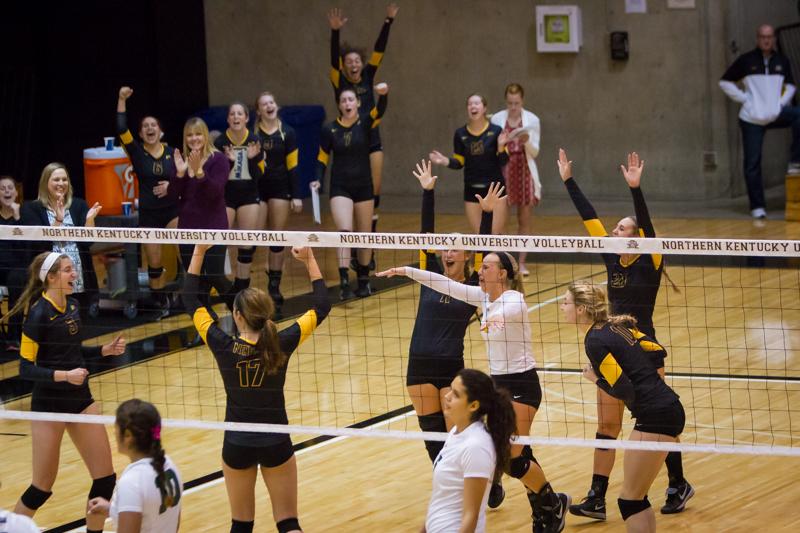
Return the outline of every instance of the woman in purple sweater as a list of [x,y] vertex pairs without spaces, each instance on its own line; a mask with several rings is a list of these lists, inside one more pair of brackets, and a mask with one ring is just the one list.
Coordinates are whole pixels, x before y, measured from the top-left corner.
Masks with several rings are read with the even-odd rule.
[[[175,174],[170,177],[169,194],[178,198],[178,229],[206,229],[227,230],[228,226],[224,192],[230,168],[227,157],[216,149],[209,139],[209,131],[204,121],[199,118],[189,118],[184,127],[183,154],[177,148],[174,153]],[[220,295],[228,295],[232,286],[224,274],[225,254],[225,246],[215,245],[207,253],[203,264],[201,280],[204,291],[213,286]],[[188,267],[195,246],[183,244],[179,246],[182,263]]]

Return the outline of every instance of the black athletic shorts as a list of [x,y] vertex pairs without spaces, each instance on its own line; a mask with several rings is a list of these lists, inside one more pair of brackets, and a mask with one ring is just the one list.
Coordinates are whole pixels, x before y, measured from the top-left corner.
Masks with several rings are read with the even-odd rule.
[[262,467],[272,468],[282,465],[294,455],[291,439],[286,434],[285,439],[270,445],[260,446],[245,446],[234,444],[225,439],[223,445],[222,454],[222,458],[226,465],[234,469],[247,469],[258,465]]
[[139,219],[139,227],[146,228],[166,228],[169,222],[178,218],[178,209],[176,205],[171,205],[163,208],[153,209],[140,209],[138,213]]
[[450,386],[452,381],[458,372],[464,368],[464,361],[463,357],[454,358],[417,355],[409,354],[406,384],[408,386],[426,384],[433,384],[438,390]]
[[35,388],[32,395],[31,406],[31,411],[40,412],[52,412],[74,414],[78,414],[82,412],[94,402],[91,392],[88,386],[85,382],[84,385],[66,390],[47,388],[49,389]]
[[370,154],[375,152],[379,152],[383,151],[382,147],[382,143],[380,135],[379,127],[375,127],[370,130],[370,146],[369,150]]
[[226,183],[225,190],[225,199],[226,207],[234,209],[251,204],[259,205],[258,183],[254,180],[230,180]]
[[[464,183],[464,195],[463,199],[465,202],[478,203],[478,201],[475,196],[477,194],[483,197],[488,193],[489,184],[473,183]],[[498,180],[501,185],[505,185],[503,179]]]
[[497,388],[504,388],[508,390],[514,402],[521,403],[538,409],[541,403],[542,397],[542,391],[537,372],[535,368],[521,373],[494,375],[491,376]]
[[680,401],[675,401],[673,404],[667,407],[652,409],[637,415],[635,422],[634,429],[638,431],[642,432],[666,435],[673,437],[678,437],[683,431],[685,424],[685,411]]
[[292,200],[289,179],[271,179],[264,177],[258,181],[258,193],[261,202],[266,202],[271,199]]
[[374,200],[374,189],[371,181],[363,184],[346,184],[332,183],[330,186],[330,198],[341,196],[349,198],[355,203]]

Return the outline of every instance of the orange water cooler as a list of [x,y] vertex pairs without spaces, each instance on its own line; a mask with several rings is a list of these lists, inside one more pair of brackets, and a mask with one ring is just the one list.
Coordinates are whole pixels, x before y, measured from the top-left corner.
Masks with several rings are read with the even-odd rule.
[[86,202],[91,206],[98,201],[102,207],[101,215],[122,215],[122,202],[131,202],[133,205],[138,198],[138,182],[129,159],[123,149],[119,147],[112,147],[111,151],[104,147],[84,149],[84,171]]

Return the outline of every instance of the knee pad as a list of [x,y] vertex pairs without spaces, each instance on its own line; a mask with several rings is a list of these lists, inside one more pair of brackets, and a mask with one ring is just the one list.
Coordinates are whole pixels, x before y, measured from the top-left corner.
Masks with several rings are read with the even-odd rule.
[[151,280],[155,280],[159,278],[160,278],[163,273],[164,269],[163,267],[148,267],[148,278]]
[[[618,440],[614,437],[613,437],[599,433],[596,433],[596,434],[595,438],[599,440]],[[604,451],[608,451],[611,449],[609,448],[597,448],[597,450]]]
[[248,264],[252,263],[254,252],[255,254],[255,246],[250,246],[252,247],[247,247],[239,248],[238,253],[238,257],[237,262],[244,264]]
[[532,448],[528,445],[524,445],[522,451],[521,456],[528,458],[532,463],[539,464],[534,455],[533,456]]
[[630,500],[618,499],[618,504],[623,520],[627,520],[631,516],[632,516],[652,506],[651,505],[646,495],[642,500]]
[[23,504],[28,508],[32,510],[37,510],[51,497],[52,493],[51,491],[44,491],[31,484],[22,495],[20,499]]
[[269,246],[269,248],[270,252],[275,253],[280,253],[284,251],[285,247],[279,246]]
[[521,479],[529,471],[532,461],[524,455],[521,455],[517,457],[511,458],[509,462],[509,466],[507,474],[514,478]]
[[374,203],[374,209],[378,209],[380,205],[380,201],[381,195],[379,194],[375,194],[374,197],[373,201]]
[[231,524],[230,533],[252,533],[254,526],[254,521],[244,522],[246,521],[238,521],[232,519]]
[[94,479],[88,497],[90,499],[97,497],[101,497],[107,500],[110,500],[113,494],[116,482],[116,474],[112,474],[102,478]]
[[300,530],[299,520],[295,517],[293,518],[289,518],[276,522],[276,526],[279,533],[287,533],[294,530]]

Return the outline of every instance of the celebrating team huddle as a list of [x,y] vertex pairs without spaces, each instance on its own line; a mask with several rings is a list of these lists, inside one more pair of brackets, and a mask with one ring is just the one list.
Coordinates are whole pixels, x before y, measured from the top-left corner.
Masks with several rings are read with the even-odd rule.
[[[532,532],[557,533],[565,529],[568,514],[596,520],[607,519],[606,498],[616,449],[596,448],[590,490],[580,503],[556,489],[560,472],[538,460],[532,446],[517,440],[533,435],[533,423],[544,402],[523,280],[529,275],[525,252],[445,250],[419,250],[419,264],[377,270],[372,249],[337,248],[338,296],[344,303],[372,297],[377,278],[406,277],[421,285],[408,354],[406,388],[422,431],[447,435],[445,440],[425,439],[424,445],[434,473],[427,515],[416,517],[425,532],[486,531],[492,520],[486,511],[504,505],[503,475],[519,479],[527,494]],[[255,99],[254,122],[248,105],[239,101],[228,106],[227,129],[214,139],[206,123],[196,116],[186,121],[180,147],[163,144],[160,121],[150,115],[141,120],[137,139],[128,127],[127,106],[134,93],[128,86],[118,89],[116,115],[117,132],[139,180],[139,227],[203,230],[282,230],[302,207],[297,132],[280,119],[276,96],[265,90]],[[285,386],[291,357],[329,315],[333,304],[312,248],[269,246],[263,265],[267,282],[261,289],[251,280],[257,247],[182,243],[178,250],[184,271],[179,300],[213,359],[225,388],[225,422],[289,425]],[[574,279],[560,299],[563,320],[583,332],[584,378],[597,386],[597,440],[613,441],[619,437],[626,407],[636,421],[629,440],[677,443],[687,421],[678,395],[664,380],[665,347],[657,340],[652,315],[666,265],[660,254],[602,254],[608,283]],[[14,513],[33,517],[52,495],[63,432],[69,433],[93,480],[87,496],[86,532],[102,532],[106,518],[113,518],[118,532],[173,532],[179,529],[184,490],[179,464],[164,453],[159,410],[145,399],[127,399],[116,409],[115,432],[118,450],[131,461],[117,479],[108,437],[101,425],[46,421],[32,421],[33,465],[31,484],[20,497]],[[516,207],[520,235],[530,234],[530,211],[543,198],[537,163],[541,132],[538,116],[523,108],[524,87],[510,82],[503,95],[508,108],[490,116],[486,98],[479,93],[466,96],[467,123],[455,130],[451,157],[432,149],[411,172],[422,188],[420,233],[436,232],[436,165],[464,171],[463,202],[468,226],[479,235],[504,234],[509,212]],[[376,232],[385,152],[379,131],[388,112],[389,85],[376,79],[399,7],[390,4],[370,59],[361,50],[340,43],[340,33],[348,21],[341,9],[330,10],[330,73],[339,116],[321,128],[312,190],[329,192],[332,219],[338,232]],[[124,354],[127,340],[120,336],[100,347],[84,347],[81,311],[92,299],[79,297],[91,268],[77,243],[61,243],[31,258],[26,287],[3,321],[26,312],[20,335],[20,377],[33,382],[31,412],[99,415],[88,381],[88,361]],[[298,467],[290,434],[226,430],[220,452],[233,533],[254,532],[257,506],[255,487],[259,473],[264,479],[278,533],[302,532],[298,502]],[[695,491],[684,477],[681,453],[644,450],[626,450],[623,485],[616,504],[629,531],[655,531],[655,515],[647,495],[663,463],[667,465],[669,486],[661,514],[680,513]],[[656,237],[640,184],[645,164],[634,151],[620,169],[632,196],[635,215],[619,220],[609,235],[577,183],[566,151],[560,150],[556,167],[587,231],[594,237]],[[19,223],[91,227],[102,208],[73,197],[67,169],[57,165],[43,173],[37,216]],[[287,305],[281,287],[287,254],[301,265],[311,284],[311,302],[289,326],[277,329]],[[147,280],[160,319],[176,304],[167,289],[162,245],[146,242]],[[476,316],[488,361],[488,373],[465,367],[465,336]],[[227,327],[213,309],[218,300],[227,307],[233,322]]]

